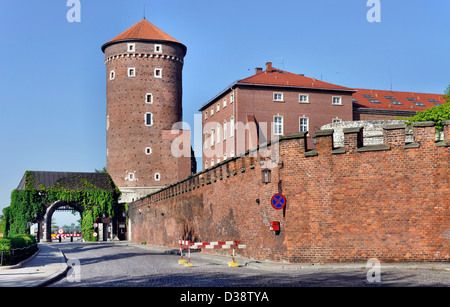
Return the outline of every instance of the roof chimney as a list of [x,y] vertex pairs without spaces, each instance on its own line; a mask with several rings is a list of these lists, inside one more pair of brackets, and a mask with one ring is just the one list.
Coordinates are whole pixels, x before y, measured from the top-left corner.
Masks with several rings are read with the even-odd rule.
[[272,62],[267,62],[266,65],[266,72],[272,72]]
[[256,68],[255,69],[255,74],[261,73],[262,72],[262,68],[258,67]]

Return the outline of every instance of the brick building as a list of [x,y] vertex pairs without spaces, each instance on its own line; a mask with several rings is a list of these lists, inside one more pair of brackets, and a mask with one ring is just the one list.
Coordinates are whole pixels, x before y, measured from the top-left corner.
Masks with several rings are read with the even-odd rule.
[[184,141],[183,145],[190,149],[190,132],[181,130],[173,131],[173,125],[182,121],[182,70],[187,47],[162,31],[148,21],[144,19],[102,46],[102,50],[105,54],[107,99],[107,170],[122,193],[121,202],[132,201],[188,176],[191,174],[191,157],[176,158],[171,152],[172,141],[176,138],[182,136]]
[[432,107],[438,106],[446,103],[443,94],[434,94],[407,92],[366,89],[358,89],[353,95],[353,120],[386,120],[395,119],[398,117],[407,117],[415,115],[418,112],[423,111]]
[[319,130],[323,125],[348,121],[371,120],[386,120],[412,116],[417,112],[446,103],[442,95],[367,89],[353,89],[325,82],[302,75],[292,73],[272,67],[272,63],[268,62],[264,71],[260,68],[256,68],[253,76],[235,82],[201,107],[203,126],[203,169],[211,167],[224,160],[244,152],[276,137],[293,133],[308,131],[307,140],[309,146],[314,147],[313,132]]
[[[272,67],[272,63],[268,62],[264,71],[260,68],[256,68],[255,75],[235,82],[211,100],[201,107],[203,126],[203,169],[213,166],[223,160],[234,156],[267,141],[271,141],[274,136],[278,137],[296,132],[319,130],[322,125],[335,121],[352,121],[352,94],[356,91],[352,89],[285,71]],[[311,133],[308,137],[308,143],[311,147],[313,142]]]

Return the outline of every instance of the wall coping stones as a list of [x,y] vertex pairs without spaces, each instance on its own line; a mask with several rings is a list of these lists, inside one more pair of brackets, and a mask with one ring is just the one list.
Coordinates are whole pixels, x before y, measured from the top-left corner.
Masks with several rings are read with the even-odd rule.
[[315,132],[315,136],[316,138],[319,137],[332,136],[334,132],[334,129],[325,129],[323,130],[319,130]]
[[433,121],[425,121],[421,122],[416,122],[412,123],[412,126],[415,127],[434,127],[436,123]]
[[377,145],[372,145],[361,147],[356,149],[356,152],[360,152],[377,151],[390,150],[390,146],[385,144],[381,144]]
[[382,128],[385,130],[393,130],[402,129],[406,129],[406,125],[404,124],[394,124],[392,125],[387,125]]
[[363,129],[365,128],[363,127],[351,127],[349,128],[344,128],[343,131],[344,134],[349,133],[358,133]]

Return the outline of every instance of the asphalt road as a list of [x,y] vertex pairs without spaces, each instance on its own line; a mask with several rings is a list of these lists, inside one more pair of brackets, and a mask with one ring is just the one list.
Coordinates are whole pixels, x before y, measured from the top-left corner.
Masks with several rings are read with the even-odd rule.
[[450,271],[439,269],[382,268],[380,273],[381,283],[370,283],[367,279],[368,268],[360,267],[347,268],[315,267],[303,267],[295,266],[287,268],[279,265],[270,265],[254,261],[235,259],[242,265],[238,267],[229,267],[228,262],[232,257],[214,256],[193,253],[191,259],[193,266],[188,268],[177,263],[181,256],[168,253],[161,249],[142,248],[130,245],[112,244],[61,243],[56,245],[75,264],[67,276],[55,282],[49,287],[380,287],[387,286],[414,287],[419,286],[450,287]]

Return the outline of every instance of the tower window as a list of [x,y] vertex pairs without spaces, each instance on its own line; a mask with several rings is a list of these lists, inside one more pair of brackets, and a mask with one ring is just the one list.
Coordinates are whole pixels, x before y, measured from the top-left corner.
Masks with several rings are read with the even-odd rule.
[[129,173],[128,179],[131,181],[136,179],[135,178],[134,173]]
[[145,125],[148,126],[152,126],[153,124],[153,114],[151,113],[146,113],[145,116]]
[[154,52],[157,53],[162,53],[162,45],[158,44],[157,43],[154,47]]
[[154,177],[155,179],[155,181],[160,181],[161,177],[160,173],[155,173]]
[[152,151],[151,147],[146,147],[145,151],[146,153],[146,155],[150,155],[152,152]]
[[155,68],[154,73],[154,77],[157,78],[162,78],[162,69],[160,68]]
[[114,80],[115,78],[115,72],[113,69],[110,73],[110,80]]
[[129,43],[127,49],[128,52],[135,52],[135,43]]
[[136,75],[136,71],[134,67],[130,68],[128,68],[128,77],[135,77]]
[[153,97],[151,93],[147,93],[145,97],[145,103],[150,104],[154,103],[153,102]]

